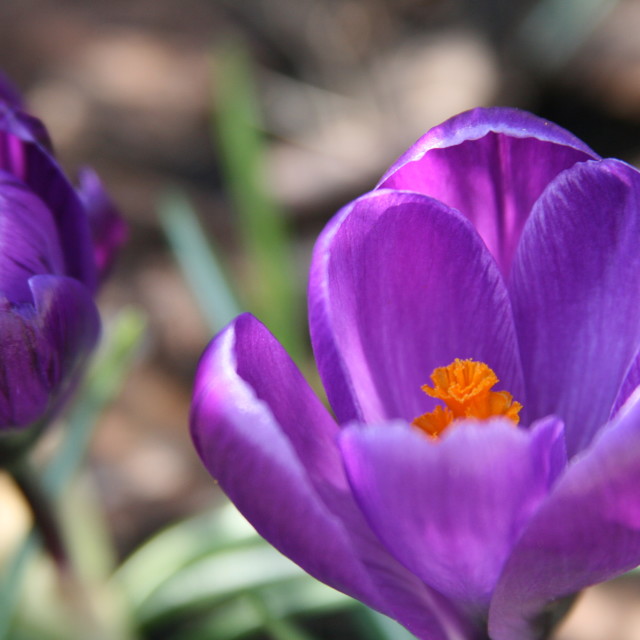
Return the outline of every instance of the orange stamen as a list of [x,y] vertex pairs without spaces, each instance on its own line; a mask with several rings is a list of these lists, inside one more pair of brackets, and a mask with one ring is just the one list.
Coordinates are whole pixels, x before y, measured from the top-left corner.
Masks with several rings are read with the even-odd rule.
[[446,407],[439,405],[432,411],[418,417],[411,423],[436,439],[452,422],[462,419],[484,420],[496,416],[506,417],[517,425],[519,421],[519,415],[522,405],[513,399],[512,395],[506,391],[490,391],[499,380],[491,368],[482,362],[456,359],[452,364],[435,369],[431,376],[433,387],[425,385],[421,388],[427,395],[442,400]]

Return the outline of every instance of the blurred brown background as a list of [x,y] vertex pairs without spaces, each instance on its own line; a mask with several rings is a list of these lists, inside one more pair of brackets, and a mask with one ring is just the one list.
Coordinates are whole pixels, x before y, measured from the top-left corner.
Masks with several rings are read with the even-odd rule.
[[[604,155],[614,155],[633,162],[640,158],[640,2],[636,0],[511,1],[505,0],[147,0],[8,0],[0,5],[0,64],[24,92],[31,110],[47,123],[59,156],[70,174],[82,163],[95,166],[130,225],[131,239],[100,299],[105,319],[125,304],[139,305],[149,316],[149,328],[143,351],[119,398],[102,419],[91,447],[91,469],[121,554],[125,554],[162,524],[198,510],[216,499],[216,490],[191,449],[187,424],[191,379],[199,354],[211,336],[167,246],[156,215],[158,197],[172,184],[184,188],[231,265],[236,263],[234,215],[225,195],[209,119],[216,95],[216,56],[230,39],[242,38],[254,61],[260,110],[269,142],[267,164],[269,182],[296,240],[301,289],[315,235],[338,206],[373,185],[392,160],[427,129],[457,112],[479,105],[504,104],[526,108],[566,126]],[[640,595],[636,582],[625,580],[589,591],[557,638],[561,640],[631,640],[640,638]]]

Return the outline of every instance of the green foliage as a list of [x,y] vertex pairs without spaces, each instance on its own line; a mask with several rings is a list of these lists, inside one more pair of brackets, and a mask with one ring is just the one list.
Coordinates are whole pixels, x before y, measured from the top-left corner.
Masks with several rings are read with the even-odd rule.
[[301,338],[300,297],[295,276],[296,272],[292,250],[283,215],[268,188],[265,172],[266,165],[265,142],[260,126],[256,95],[249,56],[239,42],[235,42],[218,52],[214,88],[213,136],[218,148],[227,188],[237,215],[239,229],[250,268],[249,307],[272,331],[294,358],[298,359],[304,351]]
[[[83,461],[92,430],[100,414],[117,393],[136,354],[145,328],[145,322],[140,312],[133,309],[124,309],[113,321],[109,327],[97,356],[77,395],[77,399],[68,413],[63,438],[52,459],[40,475],[40,481],[49,499],[55,504],[63,504],[63,499],[68,499],[69,482],[77,473]],[[33,602],[29,598],[33,579],[27,579],[27,575],[41,559],[39,535],[34,530],[23,542],[3,570],[0,586],[0,640],[12,640],[24,632],[24,626],[16,628],[14,624],[20,607],[29,602],[27,620],[35,624],[41,613],[47,620],[53,605],[42,597]],[[31,636],[44,640],[57,637],[64,638],[66,633],[55,627],[41,628]],[[79,510],[67,521],[82,526],[88,514]],[[94,543],[93,553],[110,554],[109,549],[98,549]],[[127,637],[121,634],[122,640]]]
[[192,620],[199,617],[201,621],[190,633],[181,630],[180,637],[214,637],[218,640],[240,637],[250,632],[265,629],[277,640],[311,638],[290,621],[293,616],[307,616],[354,606],[352,600],[312,579],[266,543],[229,503],[208,513],[179,523],[159,533],[136,551],[115,574],[114,581],[125,594],[138,623],[146,632],[178,626],[180,620]]
[[159,213],[165,232],[177,261],[197,301],[201,311],[213,332],[218,332],[242,311],[230,286],[212,241],[206,237],[195,212],[184,193],[174,189],[166,193],[160,202]]

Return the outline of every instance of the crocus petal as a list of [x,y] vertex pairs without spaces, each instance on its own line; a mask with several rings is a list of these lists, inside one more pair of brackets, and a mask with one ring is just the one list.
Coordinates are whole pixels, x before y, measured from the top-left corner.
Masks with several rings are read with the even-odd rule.
[[89,220],[94,249],[94,257],[100,279],[104,278],[110,269],[118,250],[127,239],[127,227],[114,203],[105,191],[99,178],[93,170],[86,168],[80,172],[78,193],[85,207]]
[[[52,152],[52,145],[50,137],[46,128],[40,120],[33,116],[21,110],[21,107],[5,102],[0,101],[0,130],[5,131],[12,134],[21,141],[38,143],[49,152]],[[16,154],[16,150],[11,148],[18,145],[16,142],[3,141],[3,145],[2,154]],[[6,168],[2,162],[2,168]]]
[[558,177],[540,197],[523,232],[512,272],[512,297],[527,388],[526,416],[530,419],[554,413],[566,422],[568,451],[570,456],[588,445],[597,429],[607,421],[622,381],[640,344],[640,173],[620,161],[606,160],[579,164]]
[[514,550],[495,591],[490,613],[489,628],[493,640],[534,639],[531,625],[547,604],[559,598],[572,594],[589,585],[606,580],[635,567],[640,563],[640,502],[637,495],[640,482],[640,393],[636,392],[609,427],[600,432],[589,449],[573,462],[528,526]]
[[25,303],[33,300],[28,278],[37,274],[64,274],[64,261],[60,246],[57,241],[58,234],[52,215],[39,198],[23,184],[18,182],[10,175],[0,171],[0,290],[5,298],[14,303]]
[[[212,341],[199,364],[192,407],[191,426],[195,445],[205,465],[239,509],[268,541],[316,578],[394,617],[421,637],[439,639],[448,638],[436,614],[446,619],[448,605],[396,562],[380,545],[368,528],[351,497],[336,444],[337,426],[308,386],[289,357],[263,326],[251,316],[243,315]],[[378,582],[385,588],[379,591]]]
[[458,115],[430,131],[413,145],[389,170],[381,180],[379,187],[416,191],[429,195],[457,209],[471,220],[497,261],[504,274],[508,273],[520,233],[533,204],[546,186],[558,173],[580,161],[599,157],[575,136],[556,125],[525,112],[506,108],[480,108]]
[[0,306],[0,331],[2,335],[0,366],[0,428],[7,428],[27,425],[43,415],[68,391],[97,341],[99,333],[99,318],[90,293],[82,284],[71,278],[48,275],[36,275],[29,280],[34,303],[15,306],[4,300]]
[[435,442],[405,424],[362,428],[350,427],[342,434],[341,443],[348,476],[357,499],[373,528],[390,551],[409,569],[445,596],[463,605],[469,615],[479,620],[486,615],[492,590],[513,545],[528,520],[546,494],[557,472],[557,449],[563,446],[561,422],[554,420],[543,421],[530,431],[515,428],[509,421],[495,420],[487,423],[464,422],[449,428],[440,442]]
[[50,153],[34,140],[32,135],[22,129],[15,117],[4,114],[0,111],[0,169],[12,174],[22,181],[40,197],[52,213],[58,228],[58,239],[63,250],[67,274],[83,282],[91,291],[95,291],[97,284],[97,277],[88,219],[77,194]]
[[309,287],[309,313],[312,342],[321,377],[339,421],[375,422],[399,417],[410,421],[436,404],[420,390],[436,367],[448,365],[456,358],[471,358],[485,362],[498,374],[503,389],[510,391],[518,401],[524,402],[519,359],[508,293],[494,260],[468,220],[447,206],[420,194],[382,190],[371,192],[341,210],[321,235],[314,252]]

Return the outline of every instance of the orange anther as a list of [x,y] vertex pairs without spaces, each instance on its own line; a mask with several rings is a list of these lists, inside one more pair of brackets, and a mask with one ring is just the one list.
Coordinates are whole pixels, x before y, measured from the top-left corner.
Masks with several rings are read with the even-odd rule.
[[471,360],[456,360],[448,366],[435,369],[431,376],[433,387],[425,385],[421,388],[427,395],[442,400],[446,406],[438,406],[432,411],[416,418],[412,423],[436,439],[452,421],[466,418],[483,420],[496,416],[504,416],[516,424],[519,422],[519,415],[522,405],[514,400],[511,394],[505,391],[490,391],[499,380],[493,370],[484,363]]

